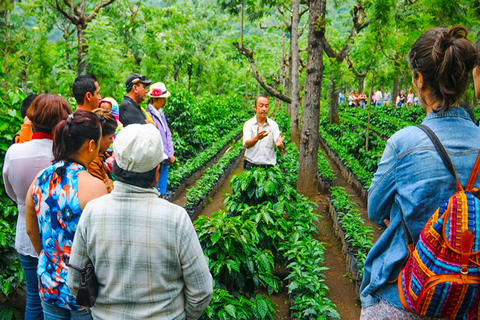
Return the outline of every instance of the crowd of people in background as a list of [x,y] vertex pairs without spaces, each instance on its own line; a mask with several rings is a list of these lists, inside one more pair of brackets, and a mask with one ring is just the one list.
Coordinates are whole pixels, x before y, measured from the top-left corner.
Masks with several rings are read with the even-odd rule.
[[[21,111],[24,121],[5,157],[3,175],[6,192],[16,202],[19,211],[16,231],[15,246],[25,275],[27,291],[26,319],[134,319],[148,317],[167,319],[199,318],[211,299],[213,291],[212,278],[193,226],[185,210],[163,199],[167,189],[168,168],[175,162],[174,149],[170,130],[163,111],[170,93],[163,82],[153,83],[138,73],[134,73],[125,80],[126,94],[120,106],[113,97],[101,98],[98,79],[92,74],[83,74],[76,78],[72,86],[72,92],[77,104],[75,113],[63,97],[52,94],[29,95],[22,103]],[[95,307],[91,310],[77,303],[76,295],[82,280],[79,271],[86,266],[87,261],[93,263],[99,282],[98,295]],[[145,108],[140,106],[148,95],[148,102]]]
[[[342,90],[339,94],[339,98],[338,100],[339,104],[345,104],[346,97],[348,106],[353,107],[358,107],[362,109],[365,109],[369,102],[371,106],[376,107],[383,105],[390,105],[392,101],[392,96],[388,89],[384,89],[383,93],[381,88],[379,88],[374,92],[373,92],[369,99],[364,90],[359,93],[355,90],[351,90],[347,98]],[[397,95],[395,102],[395,106],[400,107],[405,106],[406,108],[410,108],[415,105],[420,105],[420,101],[418,97],[415,96],[412,87],[408,91],[407,97],[404,90],[400,90]]]

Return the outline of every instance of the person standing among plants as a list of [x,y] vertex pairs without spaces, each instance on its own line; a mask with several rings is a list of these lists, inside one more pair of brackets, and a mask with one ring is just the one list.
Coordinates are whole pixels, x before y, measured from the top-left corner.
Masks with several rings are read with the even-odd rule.
[[27,116],[26,114],[28,109],[32,103],[38,95],[36,94],[31,94],[25,98],[22,102],[21,107],[21,113],[22,117],[24,120],[23,124],[21,125],[21,129],[15,134],[14,139],[14,143],[23,143],[31,140],[33,135],[32,124],[30,120]]
[[[389,139],[369,190],[368,205],[368,214],[370,219],[386,229],[370,251],[365,262],[361,291],[362,310],[361,319],[369,320],[384,319],[433,319],[428,317],[421,317],[406,310],[400,299],[399,285],[397,279],[409,253],[402,223],[402,212],[407,227],[412,236],[414,244],[418,242],[422,229],[438,207],[457,191],[456,182],[428,136],[420,128],[411,126],[400,130]],[[446,150],[455,170],[458,180],[462,186],[466,185],[479,150],[480,130],[473,122],[465,109],[460,106],[460,99],[468,87],[470,73],[477,62],[477,52],[467,38],[467,28],[460,26],[447,29],[441,28],[431,29],[420,36],[409,51],[407,58],[412,74],[412,83],[427,115],[421,123],[434,132]],[[480,181],[477,177],[474,187],[480,187]]]
[[167,181],[169,168],[175,161],[173,142],[171,136],[171,132],[168,126],[163,110],[166,104],[168,98],[171,94],[166,88],[163,82],[158,82],[151,85],[148,95],[150,97],[148,101],[148,106],[146,111],[150,116],[156,125],[161,135],[164,147],[164,151],[167,157],[167,159],[162,162],[159,179],[157,187],[160,193],[160,197],[162,197],[166,194],[167,188]]
[[[157,128],[150,124],[132,124],[121,130],[113,144],[113,149],[116,156],[113,172],[116,179],[112,193],[90,202],[85,208],[74,239],[69,263],[73,266],[84,266],[88,260],[93,263],[96,275],[99,282],[98,295],[92,312],[96,319],[199,319],[212,298],[213,290],[212,278],[194,227],[184,208],[158,198],[159,192],[154,188],[157,184],[162,160],[166,159],[160,134]],[[81,274],[71,267],[68,274],[68,284],[74,294],[80,289]]]
[[107,193],[106,188],[102,181],[90,175],[87,171],[88,165],[96,158],[100,146],[101,132],[101,125],[98,116],[89,111],[78,110],[56,126],[54,132],[53,146],[54,164],[41,171],[33,181],[26,196],[26,230],[39,258],[37,273],[39,283],[38,288],[42,302],[43,311],[45,320],[92,319],[90,312],[76,304],[76,300],[67,285],[68,264],[72,245],[78,223],[85,205],[90,201]]
[[102,137],[100,143],[100,147],[98,155],[92,163],[88,167],[88,172],[94,177],[103,181],[109,193],[113,190],[113,181],[109,177],[107,173],[105,162],[108,158],[108,156],[106,153],[113,141],[113,138],[117,128],[117,123],[113,115],[101,108],[98,108],[92,111],[99,117],[102,128]]
[[54,127],[71,113],[71,109],[67,101],[58,95],[43,94],[36,98],[28,109],[26,115],[32,124],[34,132],[30,141],[24,143],[12,145],[6,152],[3,170],[3,177],[6,191],[9,197],[17,203],[18,213],[15,240],[15,245],[25,276],[27,296],[27,303],[25,313],[25,319],[43,319],[43,313],[38,288],[37,272],[38,256],[26,232],[25,204],[28,188],[39,171],[49,166],[53,160],[52,147],[52,132]]
[[246,149],[243,169],[248,170],[255,167],[269,168],[276,165],[276,158],[275,147],[282,149],[284,148],[284,142],[285,137],[281,135],[279,128],[276,122],[268,118],[269,106],[269,102],[268,97],[261,95],[255,99],[255,104],[253,108],[257,114],[243,125],[243,144]]
[[145,76],[137,73],[133,73],[127,78],[126,83],[126,90],[127,94],[124,98],[119,107],[119,119],[122,124],[125,127],[131,124],[137,123],[140,124],[144,124],[148,122],[145,114],[140,105],[145,99],[146,95],[148,91],[147,87],[151,84],[151,80],[146,80]]

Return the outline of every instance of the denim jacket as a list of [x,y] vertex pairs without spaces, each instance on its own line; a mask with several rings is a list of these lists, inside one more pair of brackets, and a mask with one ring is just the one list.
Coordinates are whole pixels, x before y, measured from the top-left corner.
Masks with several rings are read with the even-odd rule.
[[[363,308],[376,304],[379,299],[398,308],[404,309],[400,301],[396,279],[408,252],[401,222],[400,207],[404,214],[407,225],[416,243],[423,227],[438,207],[448,200],[456,191],[455,180],[445,166],[428,136],[418,127],[407,127],[397,132],[389,139],[369,190],[368,209],[369,218],[378,225],[386,227],[383,220],[388,219],[390,223],[368,254],[365,264],[363,281],[361,288],[361,299]],[[480,148],[480,131],[463,108],[453,106],[448,112],[430,113],[426,116],[422,123],[434,131],[442,143],[454,165],[460,183],[465,187]],[[480,179],[476,179],[475,187],[480,187]]]

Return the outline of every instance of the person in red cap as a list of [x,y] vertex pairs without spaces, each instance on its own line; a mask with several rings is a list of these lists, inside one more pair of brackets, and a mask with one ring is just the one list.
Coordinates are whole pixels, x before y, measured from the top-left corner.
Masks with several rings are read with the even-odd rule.
[[144,75],[141,75],[137,73],[134,73],[128,77],[126,81],[126,89],[127,93],[119,107],[119,118],[124,127],[134,123],[143,124],[147,123],[145,114],[141,109],[140,105],[145,99],[145,97],[148,91],[147,87],[151,84],[151,80],[146,80]]

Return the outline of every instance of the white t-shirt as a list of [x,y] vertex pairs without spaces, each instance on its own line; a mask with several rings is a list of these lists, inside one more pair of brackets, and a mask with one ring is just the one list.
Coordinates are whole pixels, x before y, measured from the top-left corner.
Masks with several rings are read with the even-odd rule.
[[244,123],[243,130],[243,145],[245,146],[246,141],[254,138],[257,134],[257,129],[258,127],[260,132],[264,130],[268,132],[267,136],[260,140],[253,146],[251,148],[247,148],[245,152],[245,159],[250,162],[259,165],[276,165],[275,142],[280,135],[279,127],[276,122],[268,118],[263,126],[258,123],[256,116],[255,116]]
[[377,101],[381,102],[383,97],[382,92],[379,90],[375,93],[376,97],[376,101]]

